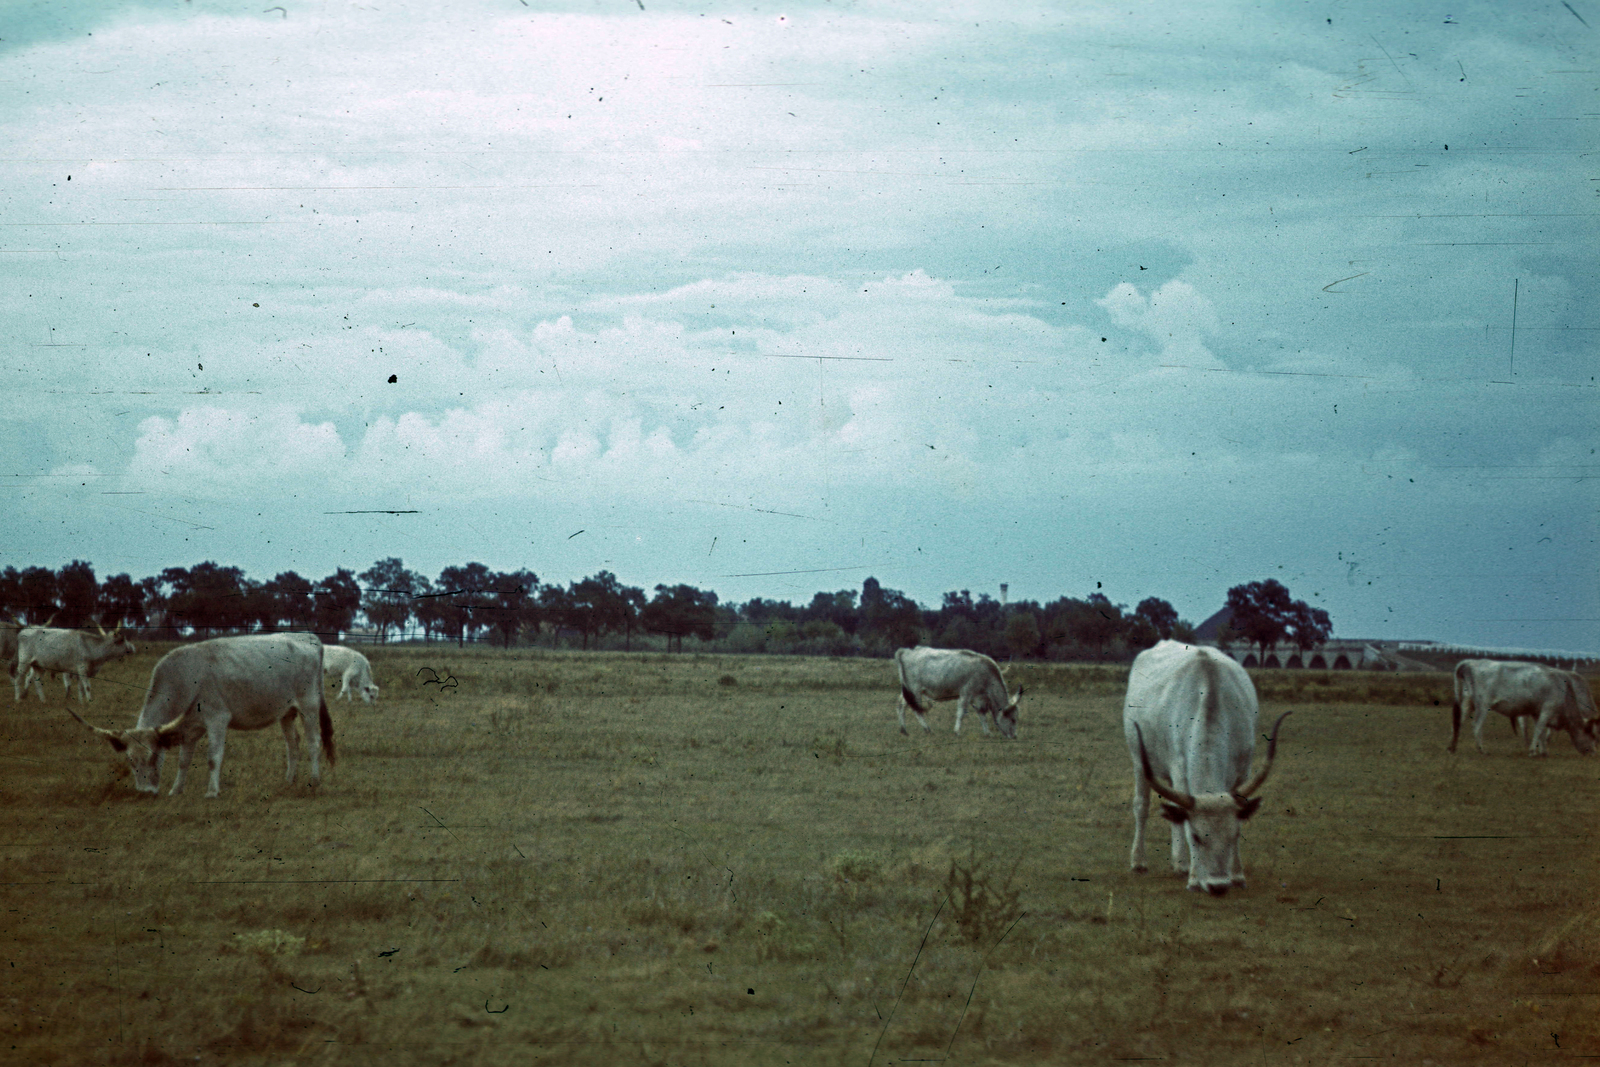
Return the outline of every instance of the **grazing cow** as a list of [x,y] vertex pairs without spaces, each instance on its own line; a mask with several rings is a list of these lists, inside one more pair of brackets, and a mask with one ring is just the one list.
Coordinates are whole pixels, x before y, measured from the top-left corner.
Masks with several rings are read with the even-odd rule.
[[9,675],[14,681],[17,672],[18,637],[25,624],[14,620],[0,622],[0,660],[4,661]]
[[925,717],[929,705],[936,701],[958,700],[954,730],[958,735],[963,717],[969,710],[978,713],[985,735],[989,732],[984,716],[992,718],[1001,735],[1016,738],[1018,704],[1022,689],[1008,697],[1006,684],[995,661],[987,656],[971,651],[915,647],[896,650],[895,659],[901,687],[901,698],[897,709],[901,734],[907,734],[904,715],[907,705],[914,711],[925,732],[931,729]]
[[14,702],[19,701],[31,681],[43,702],[42,673],[49,672],[62,674],[68,693],[74,676],[78,680],[80,701],[87,703],[90,698],[89,680],[106,661],[136,652],[135,646],[122,632],[120,626],[110,634],[102,628],[97,636],[73,630],[44,627],[26,627],[18,635],[17,667],[14,678]]
[[1454,675],[1455,697],[1452,709],[1452,737],[1447,751],[1455,752],[1464,716],[1472,716],[1474,737],[1479,751],[1484,752],[1483,727],[1491,710],[1507,716],[1521,737],[1524,717],[1535,719],[1528,749],[1531,756],[1546,756],[1548,739],[1552,729],[1566,730],[1579,753],[1592,754],[1600,737],[1600,716],[1586,681],[1577,673],[1535,663],[1469,659],[1458,662]]
[[125,753],[133,770],[136,790],[158,794],[164,750],[179,745],[178,773],[170,794],[181,793],[196,741],[204,734],[208,742],[209,781],[206,797],[217,797],[228,729],[254,730],[280,724],[285,738],[287,761],[286,780],[293,782],[298,739],[294,728],[296,717],[304,721],[310,755],[310,783],[315,786],[320,780],[319,745],[332,765],[335,761],[333,729],[323,691],[322,644],[315,634],[277,633],[212,639],[173,649],[155,665],[144,706],[134,728],[117,732],[90,726],[117,751]]
[[1275,756],[1278,728],[1288,711],[1274,723],[1265,764],[1250,778],[1258,713],[1257,695],[1247,673],[1236,662],[1216,650],[1165,640],[1137,655],[1131,669],[1124,710],[1124,730],[1135,773],[1133,810],[1135,830],[1129,866],[1136,872],[1146,871],[1145,826],[1151,790],[1161,797],[1162,816],[1171,822],[1171,860],[1174,871],[1188,873],[1188,888],[1222,896],[1233,886],[1246,884],[1239,852],[1242,823],[1254,814],[1262,801],[1253,795],[1265,781]]
[[326,645],[323,651],[323,667],[325,674],[337,675],[341,680],[341,688],[336,696],[350,701],[352,684],[364,701],[370,704],[379,696],[379,686],[372,681],[370,664],[364,654],[344,646],[336,645]]

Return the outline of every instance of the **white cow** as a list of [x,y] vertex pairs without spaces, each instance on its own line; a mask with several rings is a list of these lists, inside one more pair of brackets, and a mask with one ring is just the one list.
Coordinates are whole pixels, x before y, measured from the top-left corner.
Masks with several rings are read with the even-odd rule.
[[1266,761],[1258,773],[1250,778],[1258,713],[1257,695],[1247,673],[1236,662],[1216,650],[1165,640],[1138,655],[1131,668],[1124,709],[1124,730],[1135,772],[1133,809],[1135,829],[1129,867],[1138,873],[1146,870],[1145,827],[1151,790],[1162,798],[1162,815],[1171,822],[1171,860],[1174,871],[1188,874],[1188,888],[1222,896],[1232,886],[1246,884],[1239,852],[1242,823],[1254,814],[1262,801],[1253,795],[1264,782],[1272,766],[1281,716],[1273,728]]
[[68,693],[74,676],[78,681],[80,702],[88,702],[90,698],[89,679],[95,675],[102,664],[112,659],[132,654],[137,650],[134,645],[119,628],[108,634],[102,627],[98,635],[71,630],[46,627],[26,627],[18,635],[17,665],[14,680],[14,703],[32,682],[42,702],[45,698],[41,679],[44,672],[61,673]]
[[1580,754],[1594,753],[1600,734],[1600,716],[1586,681],[1579,674],[1535,663],[1469,659],[1458,663],[1454,674],[1455,696],[1452,712],[1452,736],[1448,751],[1455,752],[1463,719],[1470,715],[1478,751],[1484,752],[1483,727],[1491,710],[1507,716],[1521,736],[1524,717],[1535,719],[1529,745],[1529,755],[1546,756],[1548,739],[1552,729],[1566,730]]
[[336,645],[326,645],[323,651],[323,673],[339,676],[342,685],[336,697],[351,700],[352,684],[366,703],[371,703],[379,696],[379,686],[373,682],[370,664],[364,654],[344,646]]
[[15,679],[17,671],[18,638],[21,630],[25,628],[25,624],[14,620],[0,622],[0,660],[4,661],[10,676]]
[[196,741],[203,735],[208,739],[209,782],[206,797],[218,796],[227,730],[256,730],[279,723],[285,737],[287,761],[286,780],[293,782],[298,741],[294,727],[296,717],[304,722],[311,761],[310,782],[315,786],[320,780],[319,745],[331,765],[336,761],[332,725],[323,691],[322,644],[315,634],[277,633],[212,639],[173,649],[155,665],[143,708],[134,729],[113,731],[90,727],[116,750],[126,754],[133,771],[136,790],[157,794],[165,749],[179,745],[178,773],[170,794],[181,793]]
[[964,715],[970,711],[978,713],[985,735],[989,732],[984,716],[991,717],[1000,733],[1009,738],[1016,738],[1018,706],[1022,688],[1008,697],[1006,684],[995,661],[987,656],[971,651],[918,647],[898,649],[894,656],[901,686],[901,698],[897,709],[901,734],[907,733],[904,714],[909,705],[926,732],[931,730],[924,714],[933,701],[958,700],[954,729],[958,735]]

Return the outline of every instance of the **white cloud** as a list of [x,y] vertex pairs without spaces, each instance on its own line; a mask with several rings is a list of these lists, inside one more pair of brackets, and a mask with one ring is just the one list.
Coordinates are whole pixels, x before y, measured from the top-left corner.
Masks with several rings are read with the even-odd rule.
[[131,489],[192,492],[220,499],[238,499],[275,492],[314,491],[323,490],[340,466],[345,451],[332,423],[306,424],[289,408],[277,407],[257,412],[209,406],[186,409],[174,420],[155,416],[142,421],[125,481]]

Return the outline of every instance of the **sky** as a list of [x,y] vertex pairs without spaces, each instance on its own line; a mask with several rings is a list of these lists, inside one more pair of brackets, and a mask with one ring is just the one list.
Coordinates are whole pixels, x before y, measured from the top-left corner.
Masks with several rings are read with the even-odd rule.
[[262,580],[289,569],[314,578],[395,555],[426,575],[468,560],[562,584],[608,569],[629,585],[690,583],[732,601],[858,588],[868,575],[932,607],[951,589],[1041,601],[1100,592],[1123,604],[1158,595],[1199,623],[1240,583],[1273,577],[1331,615],[1336,635],[1600,652],[1597,496],[1597,4],[1359,3],[681,3],[674,0],[543,0],[0,3],[0,347],[10,387],[0,394],[0,561],[22,567],[89,559],[102,577],[216,560]]

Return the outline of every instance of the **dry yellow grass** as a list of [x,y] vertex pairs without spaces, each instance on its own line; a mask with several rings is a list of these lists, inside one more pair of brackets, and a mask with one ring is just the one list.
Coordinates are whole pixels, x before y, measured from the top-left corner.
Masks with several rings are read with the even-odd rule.
[[[1491,752],[1447,755],[1449,686],[1366,675],[1263,674],[1264,715],[1295,707],[1244,851],[1250,887],[1218,901],[1186,892],[1176,876],[1127,873],[1131,771],[1119,729],[1122,670],[1019,664],[1010,675],[1026,683],[1019,742],[950,733],[953,707],[938,707],[931,736],[897,734],[893,666],[885,661],[468,651],[436,646],[374,652],[379,705],[333,703],[341,759],[318,792],[284,784],[277,731],[230,736],[221,799],[138,797],[108,750],[50,701],[1,711],[5,865],[0,1058],[21,1063],[577,1064],[1088,1063],[1517,1063],[1600,1053],[1593,793],[1597,765],[1555,738],[1549,760],[1528,759],[1508,731],[1490,731]],[[87,717],[105,727],[132,724],[155,651],[106,667]]]

